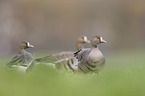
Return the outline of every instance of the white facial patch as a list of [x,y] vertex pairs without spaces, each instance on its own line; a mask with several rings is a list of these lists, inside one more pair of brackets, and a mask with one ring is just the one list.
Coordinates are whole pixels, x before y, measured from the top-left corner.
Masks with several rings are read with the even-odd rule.
[[84,36],[84,41],[87,41],[88,40],[86,36]]
[[27,42],[27,46],[31,45],[29,44],[31,43]]
[[100,41],[104,40],[102,39],[104,38],[100,37]]

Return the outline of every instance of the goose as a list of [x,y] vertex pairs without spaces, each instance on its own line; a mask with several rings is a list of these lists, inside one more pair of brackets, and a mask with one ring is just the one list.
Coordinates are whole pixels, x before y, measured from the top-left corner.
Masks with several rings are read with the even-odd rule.
[[77,63],[78,68],[78,72],[79,71],[86,73],[90,72],[94,72],[98,73],[103,67],[105,64],[105,59],[103,55],[100,50],[99,51],[98,45],[102,43],[107,43],[102,37],[97,35],[98,36],[94,36],[91,41],[91,48],[87,48],[83,49],[80,50],[75,53],[74,52],[74,56],[78,59],[78,65]]
[[[61,52],[57,53],[47,56],[40,58],[34,60],[36,61],[45,63],[44,62],[48,63],[47,62],[51,60],[54,61],[61,60],[62,59],[74,57],[73,53],[75,52],[72,51],[63,51],[65,52]],[[82,36],[82,35],[78,37],[76,41],[76,47],[77,51],[84,48],[83,44],[87,43],[91,43],[90,42],[87,38],[87,36]]]
[[19,53],[15,56],[13,57],[11,61],[7,64],[6,65],[7,70],[15,70],[24,71],[24,73],[26,69],[28,69],[26,68],[30,66],[34,59],[33,55],[25,50],[25,49],[29,48],[33,48],[34,46],[29,43],[30,42],[25,41],[21,42],[21,44],[19,46]]
[[[66,51],[58,53],[57,53],[47,56],[33,60],[36,62],[32,64],[28,69],[28,70],[32,70],[33,67],[38,64],[45,64],[51,66],[55,67],[53,68],[64,69],[71,69],[67,67],[69,66],[73,66],[76,67],[76,65],[74,65],[77,61],[77,60],[74,56],[74,52],[72,51]],[[87,37],[88,36],[82,36],[82,35],[78,37],[76,41],[76,49],[79,50],[84,48],[83,44],[87,43],[91,43],[90,42]],[[65,61],[69,61],[67,60],[71,59],[69,62],[69,63]]]

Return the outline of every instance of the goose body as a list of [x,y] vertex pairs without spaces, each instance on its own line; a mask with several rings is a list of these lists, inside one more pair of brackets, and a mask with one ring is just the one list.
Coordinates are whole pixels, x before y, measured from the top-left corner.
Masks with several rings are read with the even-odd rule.
[[79,52],[81,53],[76,54],[79,56],[77,57],[79,61],[78,63],[78,67],[79,71],[88,72],[92,72],[90,71],[95,72],[99,72],[103,67],[105,63],[105,59],[103,55],[100,50],[96,49],[93,49],[89,48],[87,49],[83,49]]
[[34,59],[33,55],[30,53],[26,51],[25,50],[25,49],[33,47],[34,46],[29,44],[31,43],[25,41],[21,43],[19,47],[19,54],[18,54],[12,58],[12,60],[7,64],[6,65],[7,69],[10,70],[17,70],[24,71],[30,66]]

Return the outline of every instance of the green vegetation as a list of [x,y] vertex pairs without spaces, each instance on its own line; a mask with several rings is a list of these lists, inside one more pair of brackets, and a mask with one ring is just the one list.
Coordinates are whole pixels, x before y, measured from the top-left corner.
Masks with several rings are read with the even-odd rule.
[[[10,72],[5,70],[3,65],[1,66],[0,71],[0,96],[145,96],[145,65],[144,53],[139,53],[134,55],[133,53],[126,53],[125,56],[122,52],[122,54],[117,54],[110,57],[111,56],[106,56],[106,65],[104,69],[98,75],[96,74],[85,74],[69,72],[63,71],[55,70],[45,65],[39,65],[35,67],[33,71],[27,74],[25,74],[21,72]],[[6,59],[2,59],[0,62],[1,64],[2,65],[9,61]]]

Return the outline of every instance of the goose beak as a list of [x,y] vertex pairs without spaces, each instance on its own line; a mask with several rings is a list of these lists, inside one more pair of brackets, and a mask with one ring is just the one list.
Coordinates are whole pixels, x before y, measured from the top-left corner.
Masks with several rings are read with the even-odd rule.
[[31,48],[35,47],[32,45],[27,46],[30,48]]
[[87,43],[90,43],[90,41],[88,40],[84,41]]
[[100,39],[101,39],[101,43],[107,43],[107,41],[103,40],[102,36]]
[[102,39],[101,43],[107,43],[107,41],[103,40]]

